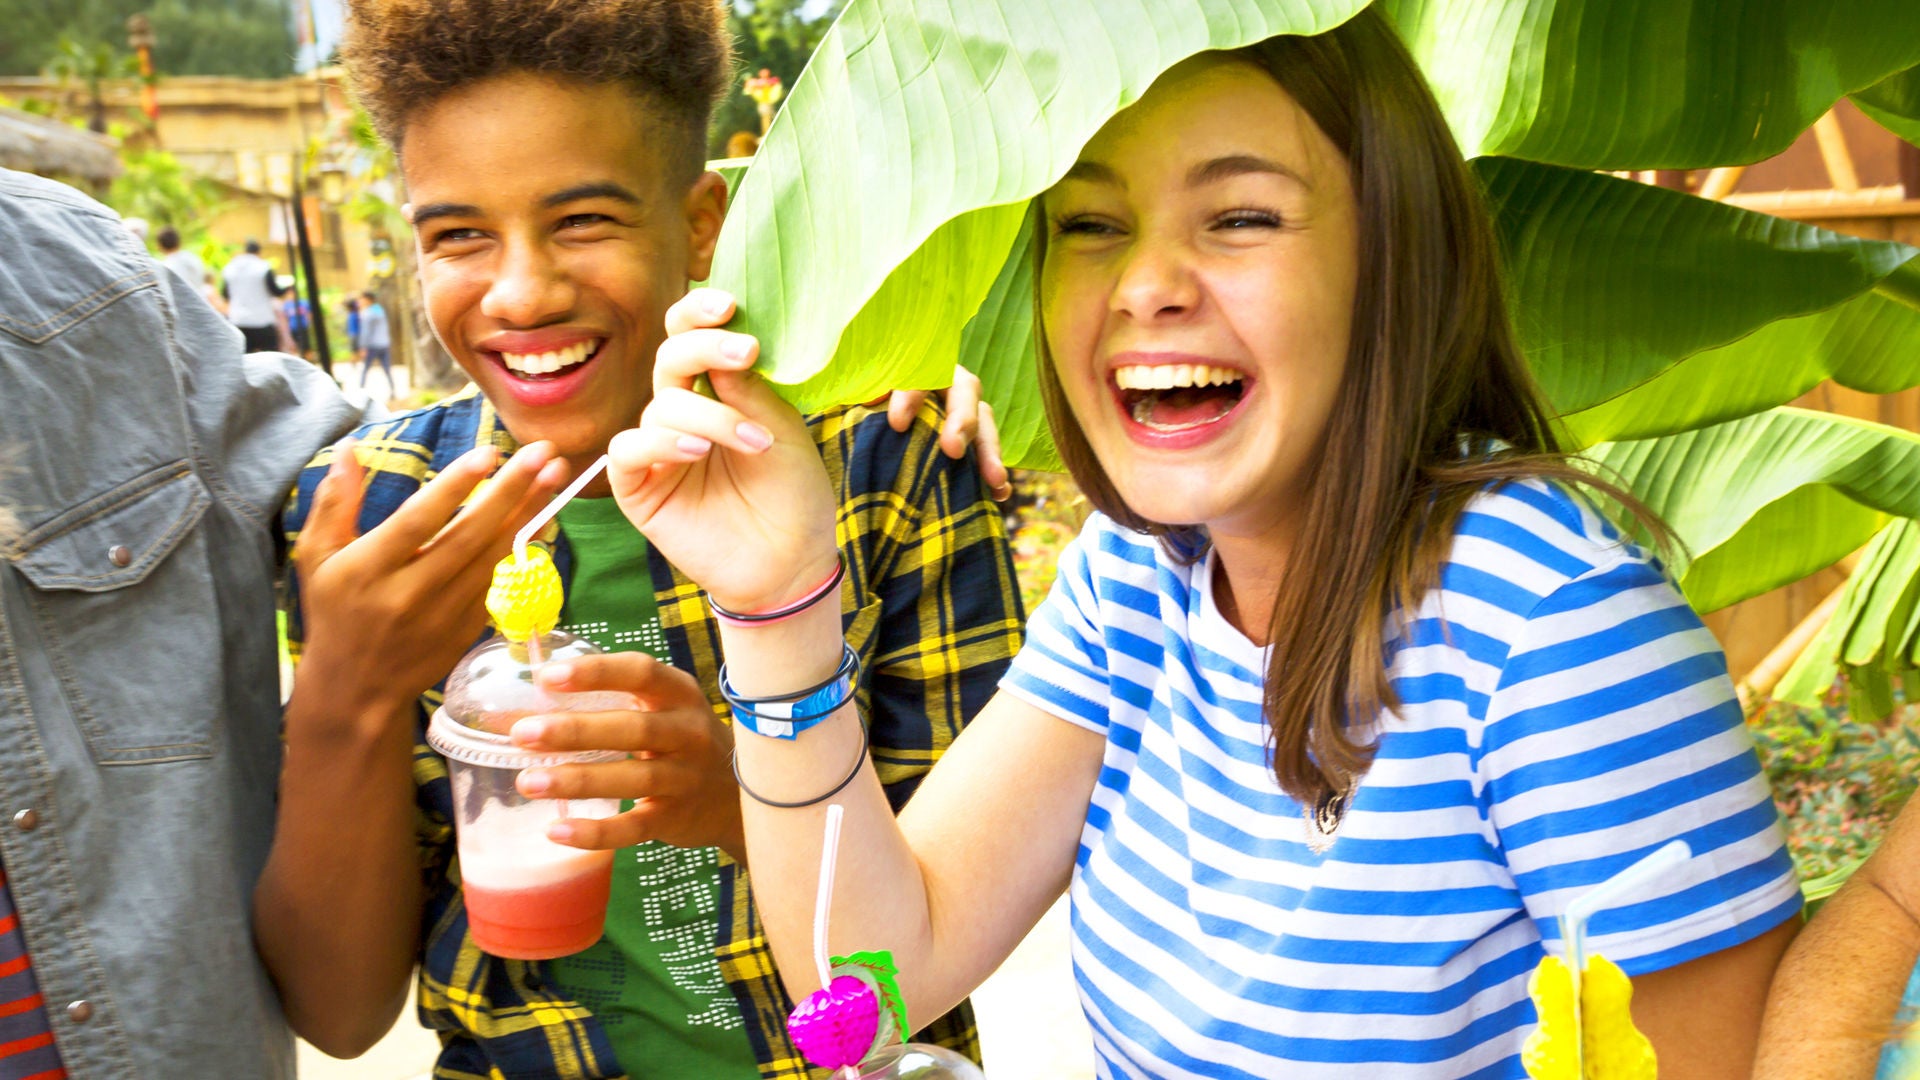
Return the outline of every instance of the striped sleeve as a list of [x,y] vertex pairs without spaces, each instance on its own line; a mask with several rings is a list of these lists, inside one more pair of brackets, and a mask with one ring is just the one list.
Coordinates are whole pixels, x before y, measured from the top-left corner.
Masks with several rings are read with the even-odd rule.
[[1061,553],[1054,585],[1027,625],[1027,640],[1000,686],[1056,717],[1104,735],[1109,727],[1110,683],[1105,644],[1100,629],[1099,592],[1087,548],[1103,537],[1103,517],[1096,515]]
[[4,872],[0,869],[0,1080],[63,1080],[67,1076],[58,1053],[41,994],[34,976]]
[[1591,946],[1633,974],[1659,970],[1748,941],[1797,913],[1801,901],[1778,819],[1716,641],[1654,563],[1635,552],[1575,575],[1537,601],[1519,625],[1488,707],[1476,769],[1488,815],[1528,912],[1550,950],[1560,948],[1558,917],[1568,902],[1668,841],[1685,839],[1694,858],[1638,897],[1598,914],[1588,928]]

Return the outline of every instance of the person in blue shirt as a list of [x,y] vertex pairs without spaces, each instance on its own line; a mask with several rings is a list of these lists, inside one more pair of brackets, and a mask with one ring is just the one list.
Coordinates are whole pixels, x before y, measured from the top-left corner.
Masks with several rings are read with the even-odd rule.
[[[1590,923],[1589,946],[1634,977],[1633,1017],[1658,1051],[1662,1080],[1748,1076],[1771,972],[1798,925],[1800,890],[1720,649],[1659,566],[1581,493],[1596,492],[1662,535],[1633,499],[1571,464],[1514,342],[1488,213],[1420,71],[1383,17],[1369,9],[1333,31],[1188,58],[1101,129],[1034,209],[1041,392],[1063,457],[1098,511],[1060,559],[1058,578],[997,694],[894,819],[862,746],[857,701],[841,689],[834,500],[799,417],[748,370],[757,342],[721,329],[733,300],[699,291],[670,310],[650,408],[611,445],[613,494],[650,544],[705,591],[721,619],[748,849],[768,939],[795,998],[817,987],[810,951],[825,803],[845,806],[830,950],[890,949],[910,1016],[939,1012],[985,979],[1064,890],[1071,900],[1074,969],[1103,1077],[1518,1078],[1536,1016],[1527,981],[1544,956],[1562,952],[1557,919],[1571,900],[1677,837],[1692,845],[1687,863]],[[797,734],[762,726],[798,700],[822,702]],[[718,400],[690,391],[707,374]]]
[[360,388],[365,389],[368,374],[376,361],[380,364],[389,386],[389,397],[397,393],[391,370],[391,336],[386,312],[373,291],[363,291],[355,320],[357,327],[354,333],[356,354],[361,364]]
[[281,302],[281,308],[289,334],[295,345],[297,353],[307,360],[313,360],[311,340],[311,309],[306,300],[295,294]]

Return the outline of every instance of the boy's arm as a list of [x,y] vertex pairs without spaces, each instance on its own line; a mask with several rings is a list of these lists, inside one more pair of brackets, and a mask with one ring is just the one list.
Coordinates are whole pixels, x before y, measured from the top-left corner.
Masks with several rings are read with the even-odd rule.
[[286,751],[273,847],[254,897],[255,939],[296,1032],[334,1056],[356,1057],[385,1033],[402,1006],[418,946],[423,896],[414,828],[412,761],[417,696],[444,676],[485,624],[484,596],[493,565],[509,548],[512,532],[550,498],[565,476],[546,443],[525,447],[451,524],[462,500],[494,465],[491,448],[459,458],[363,537],[356,536],[364,477],[351,452],[339,453],[313,495],[295,551],[306,645],[285,720]]
[[1893,1037],[1896,1012],[1920,951],[1920,804],[1910,803],[1874,856],[1821,909],[1793,943],[1775,974],[1761,1029],[1759,1055],[1753,1075],[1758,1080],[1866,1080],[1874,1076],[1883,1046]]

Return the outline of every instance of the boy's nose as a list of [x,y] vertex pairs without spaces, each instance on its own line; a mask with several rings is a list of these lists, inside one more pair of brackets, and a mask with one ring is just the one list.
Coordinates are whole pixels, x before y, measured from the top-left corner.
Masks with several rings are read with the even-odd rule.
[[539,325],[565,314],[571,309],[574,291],[571,282],[558,262],[535,246],[512,246],[504,255],[482,301],[482,314],[505,324],[515,326]]

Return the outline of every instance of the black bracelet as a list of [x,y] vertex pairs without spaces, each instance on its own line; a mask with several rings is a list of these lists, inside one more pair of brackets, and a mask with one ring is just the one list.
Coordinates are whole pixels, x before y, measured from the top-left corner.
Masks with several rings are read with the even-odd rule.
[[832,676],[818,684],[799,691],[780,695],[767,695],[749,698],[738,695],[731,687],[727,664],[723,661],[719,669],[718,686],[723,698],[734,708],[752,712],[751,706],[763,703],[791,703],[803,701],[832,686],[843,678],[858,683],[859,657],[850,644],[843,643],[843,656],[840,664]]
[[836,568],[827,581],[805,596],[784,608],[758,613],[733,613],[716,603],[708,596],[709,607],[720,622],[741,625],[754,625],[778,622],[792,617],[810,608],[834,592],[844,579],[846,570],[845,556],[837,553]]
[[805,800],[788,802],[767,799],[748,786],[740,772],[737,755],[737,746],[731,753],[732,771],[738,785],[743,793],[756,802],[771,808],[784,809],[796,809],[809,807],[827,801],[837,795],[857,777],[867,762],[869,755],[868,741],[869,729],[864,715],[861,719],[862,740],[852,769],[837,783],[825,793]]

